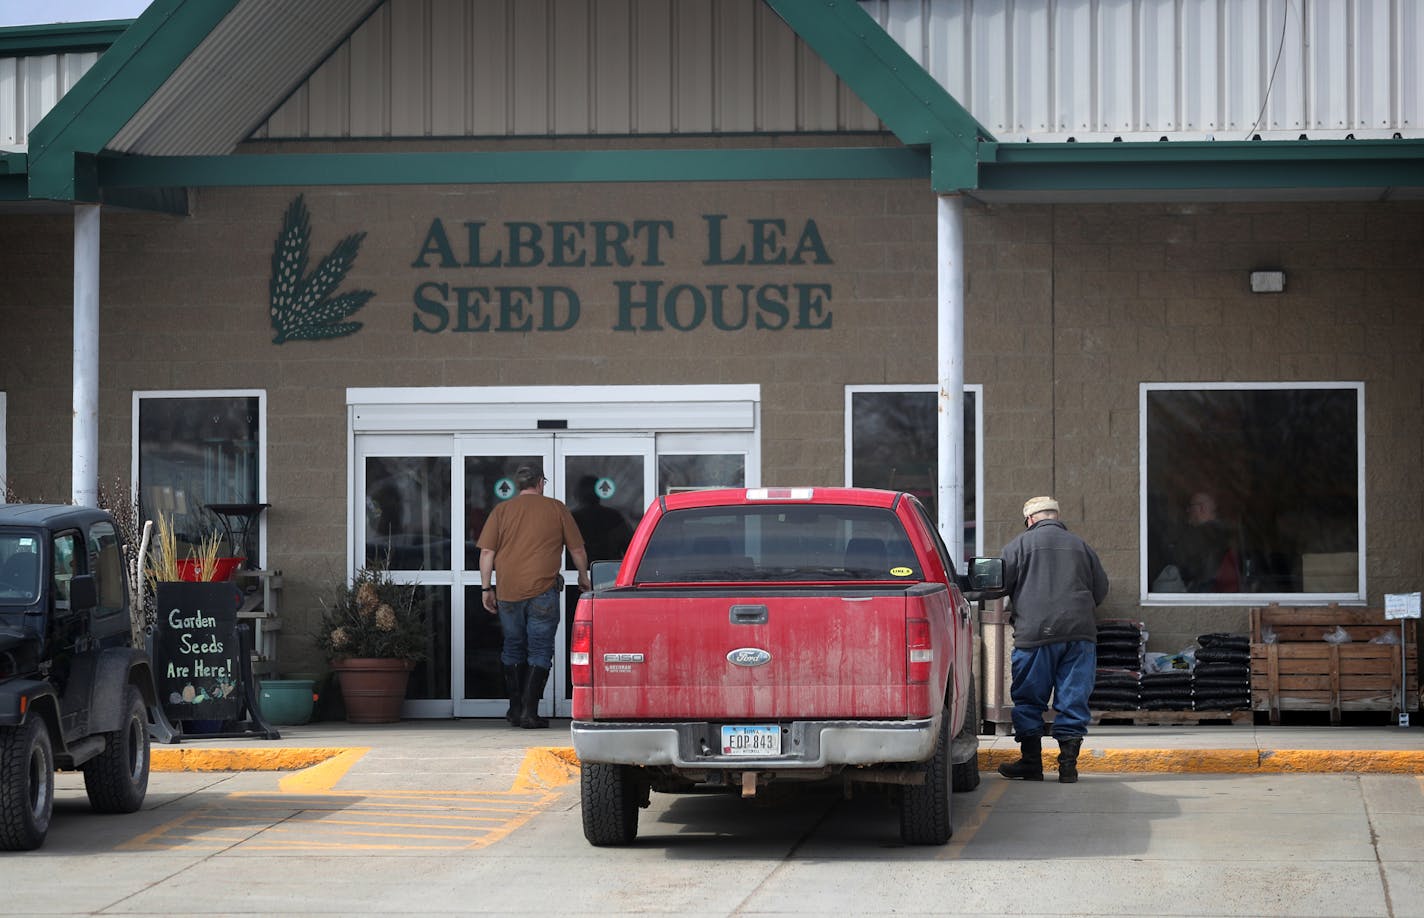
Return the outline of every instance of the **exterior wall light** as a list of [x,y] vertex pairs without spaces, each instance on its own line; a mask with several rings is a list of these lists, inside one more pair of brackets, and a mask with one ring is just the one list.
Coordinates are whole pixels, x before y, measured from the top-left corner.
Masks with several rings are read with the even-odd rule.
[[1250,277],[1251,290],[1255,293],[1280,293],[1284,291],[1285,285],[1285,272],[1281,270],[1260,270],[1251,272]]

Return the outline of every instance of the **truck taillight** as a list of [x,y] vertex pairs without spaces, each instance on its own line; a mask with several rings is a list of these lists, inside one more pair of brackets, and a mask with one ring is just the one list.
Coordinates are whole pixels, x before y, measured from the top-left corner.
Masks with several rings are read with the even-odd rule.
[[907,683],[929,683],[933,658],[929,622],[924,619],[908,619],[906,623],[907,665]]
[[592,642],[592,622],[576,620],[573,624],[569,657],[572,681],[575,686],[591,686],[591,679],[590,657]]

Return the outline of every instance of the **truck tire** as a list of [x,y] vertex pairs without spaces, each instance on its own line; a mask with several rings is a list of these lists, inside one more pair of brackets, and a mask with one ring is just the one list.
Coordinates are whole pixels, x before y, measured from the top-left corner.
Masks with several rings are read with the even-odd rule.
[[105,751],[81,765],[87,794],[92,808],[99,813],[130,813],[139,810],[145,798],[150,774],[150,751],[147,712],[141,693],[134,685],[127,685],[124,694],[124,718],[119,728],[105,734]]
[[32,716],[21,726],[0,728],[0,850],[32,850],[40,847],[45,840],[52,815],[55,785],[53,747],[48,730],[39,716]]
[[583,829],[587,841],[594,846],[617,846],[630,844],[636,838],[638,818],[638,790],[631,766],[602,763],[583,763],[581,767],[581,800]]
[[920,785],[903,786],[901,798],[901,838],[904,843],[915,845],[944,845],[952,835],[951,808],[951,777],[949,724],[951,720],[951,709],[947,708],[942,714],[940,731],[934,753],[923,769],[926,781]]
[[[980,782],[977,751],[964,762],[952,764],[952,790],[957,793],[972,791],[978,787]],[[979,727],[979,713],[977,703],[977,690],[971,674],[965,720],[959,736],[977,735]]]

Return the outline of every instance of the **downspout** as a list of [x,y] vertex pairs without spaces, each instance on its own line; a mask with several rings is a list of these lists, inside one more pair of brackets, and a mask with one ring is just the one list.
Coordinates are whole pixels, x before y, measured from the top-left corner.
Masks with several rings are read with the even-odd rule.
[[962,196],[942,194],[937,197],[937,301],[938,471],[937,502],[939,531],[956,567],[962,570],[964,555],[964,402],[963,398],[964,380],[964,208]]
[[98,205],[76,204],[74,210],[73,337],[72,503],[79,506],[98,507],[99,287],[100,209]]

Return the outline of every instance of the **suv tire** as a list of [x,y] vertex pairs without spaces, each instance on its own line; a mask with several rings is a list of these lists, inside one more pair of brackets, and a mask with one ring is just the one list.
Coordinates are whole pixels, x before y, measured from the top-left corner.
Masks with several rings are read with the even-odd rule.
[[21,726],[0,728],[0,850],[32,850],[40,847],[45,840],[52,815],[55,786],[54,758],[51,738],[42,718],[34,713]]
[[146,795],[150,771],[150,753],[147,710],[138,687],[127,685],[124,694],[124,717],[119,729],[104,734],[106,741],[105,751],[82,765],[86,791],[93,809],[101,813],[130,813],[139,810]]

